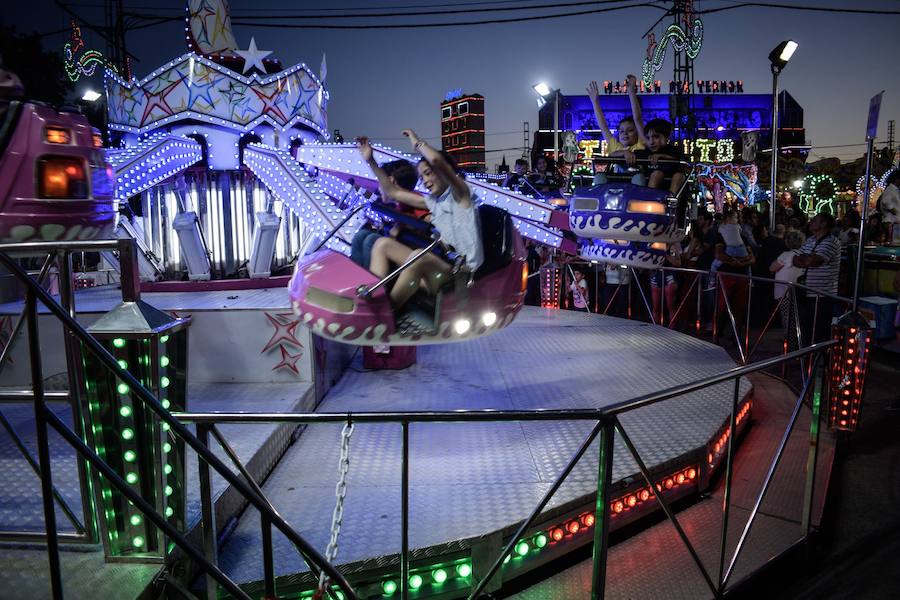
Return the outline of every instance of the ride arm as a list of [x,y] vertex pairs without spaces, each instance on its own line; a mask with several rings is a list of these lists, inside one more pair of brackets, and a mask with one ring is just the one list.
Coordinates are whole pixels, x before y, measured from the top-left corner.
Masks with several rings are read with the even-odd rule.
[[376,178],[384,196],[388,197],[394,200],[418,209],[426,209],[427,207],[422,196],[415,192],[406,189],[393,182],[387,174],[378,164],[374,159],[372,147],[369,143],[368,138],[362,137],[358,139],[360,153],[366,163],[372,171]]
[[454,198],[464,208],[469,208],[473,205],[469,188],[464,179],[457,174],[439,151],[433,148],[426,142],[420,139],[414,131],[407,129],[402,133],[409,138],[413,146],[428,162],[433,170],[452,188]]
[[646,136],[644,128],[641,107],[637,92],[636,77],[632,74],[628,74],[626,82],[627,88],[632,110],[632,114],[637,132],[640,140],[644,142],[645,145],[649,145],[649,141]]

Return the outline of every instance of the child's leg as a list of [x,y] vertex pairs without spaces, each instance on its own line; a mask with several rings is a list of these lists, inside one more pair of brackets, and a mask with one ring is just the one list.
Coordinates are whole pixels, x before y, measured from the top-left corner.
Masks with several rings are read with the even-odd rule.
[[675,172],[672,177],[669,190],[672,195],[677,195],[685,181],[685,177],[683,173],[679,172]]
[[379,278],[385,277],[390,271],[392,264],[399,266],[406,260],[411,250],[406,246],[389,237],[379,237],[375,242],[372,248],[369,270]]
[[665,175],[663,171],[658,169],[651,172],[648,182],[648,187],[653,188],[658,188],[662,187]]
[[[424,278],[430,285],[435,284],[434,290],[436,291],[440,285],[436,282],[443,282],[449,274],[452,267],[434,255],[429,253],[419,259],[401,273],[390,295],[394,309],[401,308],[419,288]],[[414,256],[422,250],[411,250],[402,262]]]

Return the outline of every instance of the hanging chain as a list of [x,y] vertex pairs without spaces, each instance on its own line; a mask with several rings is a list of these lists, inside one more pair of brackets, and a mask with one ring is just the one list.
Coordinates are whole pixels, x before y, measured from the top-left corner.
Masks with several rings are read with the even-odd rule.
[[[350,465],[350,441],[353,430],[353,423],[348,419],[342,430],[341,445],[339,465],[339,478],[335,488],[336,502],[333,513],[330,537],[325,553],[325,559],[331,564],[334,560],[338,551],[338,538],[342,524],[344,505],[347,488],[347,481]],[[328,582],[325,572],[321,570],[315,598],[319,599],[324,597],[324,592]]]

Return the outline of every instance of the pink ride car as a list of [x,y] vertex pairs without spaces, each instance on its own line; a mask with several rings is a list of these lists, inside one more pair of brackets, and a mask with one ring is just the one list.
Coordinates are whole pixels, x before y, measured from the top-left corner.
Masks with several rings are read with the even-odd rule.
[[61,112],[42,104],[16,101],[0,105],[0,242],[85,240],[110,237],[115,224],[116,214],[113,172],[105,161],[100,137],[91,127],[85,117],[77,113]]
[[298,261],[289,289],[293,308],[302,322],[317,334],[336,341],[357,345],[422,345],[466,340],[496,332],[511,323],[523,303],[527,272],[524,245],[507,212],[492,206],[480,205],[480,212],[486,262],[473,275],[474,282],[469,288],[467,275],[463,272],[455,276],[463,280],[449,282],[423,312],[434,312],[435,318],[431,327],[417,326],[404,317],[395,315],[390,303],[387,290],[383,285],[370,294],[365,292],[379,282],[377,277],[342,254],[328,249],[319,251]]

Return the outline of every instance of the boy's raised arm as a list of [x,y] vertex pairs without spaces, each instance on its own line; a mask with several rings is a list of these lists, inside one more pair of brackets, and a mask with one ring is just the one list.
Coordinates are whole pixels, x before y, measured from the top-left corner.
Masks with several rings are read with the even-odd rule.
[[637,95],[637,82],[636,78],[633,74],[629,74],[626,80],[626,84],[631,105],[632,113],[639,138],[645,145],[649,143],[645,133],[644,128],[641,108],[639,99]]

